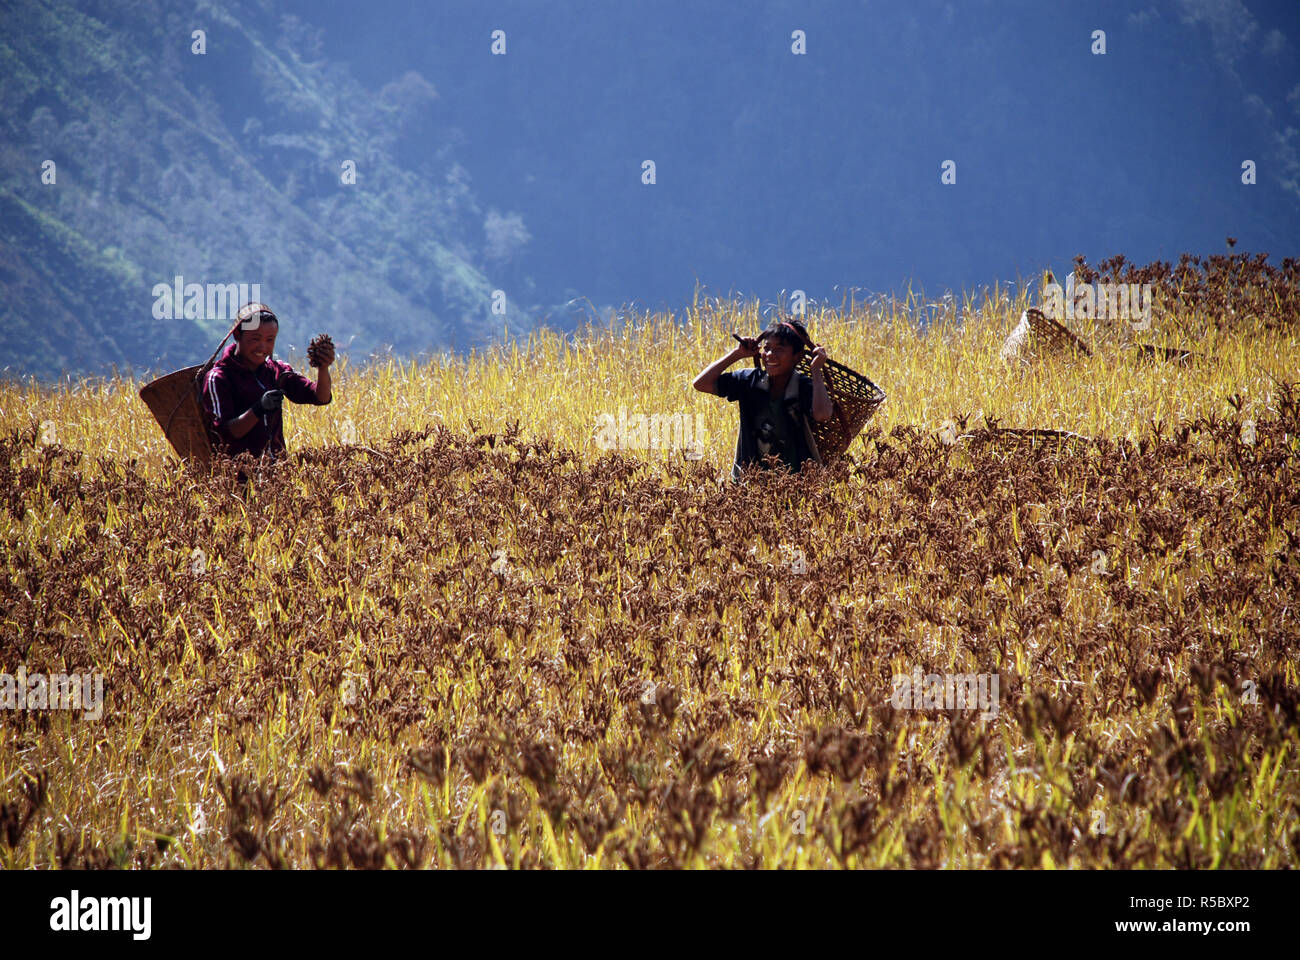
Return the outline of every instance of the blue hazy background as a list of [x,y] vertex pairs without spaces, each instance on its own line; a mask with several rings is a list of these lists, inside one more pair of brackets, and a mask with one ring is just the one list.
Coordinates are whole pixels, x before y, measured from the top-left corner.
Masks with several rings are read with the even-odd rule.
[[[1154,0],[1150,2],[617,2],[294,2],[167,6],[73,4],[157,63],[162,44],[177,68],[132,81],[155,140],[174,122],[145,96],[151,84],[180,83],[199,105],[188,112],[234,144],[274,197],[328,229],[347,257],[304,233],[249,230],[238,256],[208,249],[190,258],[119,241],[113,248],[136,265],[133,282],[260,280],[271,305],[307,328],[347,333],[355,354],[389,345],[402,352],[478,346],[507,328],[518,334],[542,322],[568,329],[581,317],[626,305],[673,309],[689,302],[697,288],[770,300],[797,287],[818,301],[923,288],[930,297],[1067,270],[1076,253],[1093,263],[1119,252],[1139,263],[1224,252],[1228,234],[1244,250],[1295,257],[1300,235],[1300,3],[1244,0]],[[101,250],[137,218],[155,217],[190,237],[207,232],[190,207],[255,188],[234,175],[207,190],[180,146],[154,158],[157,186],[96,181],[97,196],[117,203],[111,220],[92,224],[63,185],[57,209],[27,167],[47,152],[30,117],[44,105],[58,125],[101,93],[89,79],[73,94],[7,103],[5,192],[73,228]],[[199,323],[159,351],[156,336],[109,360],[143,365],[199,361],[214,328]],[[0,261],[0,284],[59,286],[48,267],[3,268],[33,252],[10,249]],[[14,349],[21,337],[0,335],[0,362],[15,372],[55,373]],[[68,162],[122,170],[127,140]],[[330,282],[361,290],[384,309],[368,311],[338,292],[316,296]],[[188,27],[210,26],[207,57],[187,56]],[[93,349],[61,356],[61,370],[102,367]],[[338,184],[339,160],[360,154],[356,186]],[[509,317],[493,317],[489,297],[494,288],[507,292]],[[239,67],[277,50],[279,73]],[[39,245],[39,231],[9,231],[0,243]],[[13,56],[60,48],[55,36],[38,37]],[[259,238],[297,252],[279,261],[256,249]],[[288,70],[295,90],[323,84],[312,99],[279,90]],[[238,19],[241,31],[221,33],[214,10]],[[495,29],[506,31],[506,55],[489,52]],[[1255,160],[1257,184],[1242,184],[1242,161]],[[1091,53],[1093,30],[1105,30],[1105,55]],[[104,103],[107,124],[124,112],[118,98]],[[795,29],[806,32],[806,55],[790,50]],[[656,163],[656,184],[640,182],[644,160]],[[956,184],[941,184],[942,163],[956,164]],[[148,312],[145,297],[115,327]]]
[[[931,291],[972,288],[1086,255],[1092,262],[1119,251],[1140,262],[1221,251],[1229,233],[1246,249],[1297,254],[1300,222],[1300,3],[1183,2],[1169,3],[929,2],[887,3],[403,3],[290,5],[321,28],[325,55],[344,59],[370,89],[415,70],[437,88],[431,143],[410,143],[412,158],[449,138],[484,201],[518,214],[532,239],[518,255],[530,273],[599,302],[681,303],[698,279],[712,288],[772,296],[783,286],[826,297],[837,284],[895,291],[912,281]],[[508,54],[487,57],[490,31],[506,30]],[[1242,160],[1255,159],[1260,182],[1252,189],[1240,183]],[[658,183],[644,187],[638,178],[643,159],[656,161]],[[791,54],[791,30],[807,32],[807,55]],[[940,164],[956,161],[957,184],[941,185]],[[1091,54],[1094,29],[1106,30],[1106,55]]]

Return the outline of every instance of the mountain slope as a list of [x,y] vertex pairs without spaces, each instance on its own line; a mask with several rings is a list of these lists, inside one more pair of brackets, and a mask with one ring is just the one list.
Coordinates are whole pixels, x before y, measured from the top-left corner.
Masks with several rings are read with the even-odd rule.
[[[1,278],[7,293],[0,311],[0,364],[43,377],[102,370],[109,362],[153,369],[202,360],[222,334],[220,319],[170,320],[153,317],[156,283],[259,283],[262,297],[282,316],[281,351],[326,328],[357,357],[387,345],[405,352],[478,344],[507,327],[527,327],[526,315],[511,303],[507,318],[490,314],[491,284],[471,238],[481,239],[482,218],[464,174],[447,149],[413,171],[394,161],[413,103],[424,108],[437,93],[418,75],[375,98],[339,68],[301,59],[313,38],[296,20],[276,22],[267,3],[195,4],[187,14],[151,1],[130,6],[20,0],[7,15],[0,51],[3,72],[0,123]],[[194,29],[205,30],[205,54],[192,53]],[[355,163],[356,184],[341,182],[344,161]],[[46,160],[54,161],[54,183],[41,182]]]

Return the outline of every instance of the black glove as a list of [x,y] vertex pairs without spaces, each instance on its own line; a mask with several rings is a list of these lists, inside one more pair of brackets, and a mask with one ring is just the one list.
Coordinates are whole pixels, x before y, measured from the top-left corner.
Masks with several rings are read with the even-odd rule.
[[284,394],[282,390],[269,390],[264,392],[252,408],[255,413],[261,420],[265,421],[271,413],[280,410]]

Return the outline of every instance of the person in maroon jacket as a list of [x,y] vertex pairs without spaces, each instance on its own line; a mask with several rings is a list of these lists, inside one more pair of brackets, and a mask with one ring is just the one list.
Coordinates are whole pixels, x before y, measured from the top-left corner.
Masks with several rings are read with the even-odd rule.
[[233,335],[234,339],[209,371],[204,386],[204,401],[210,429],[220,448],[232,458],[246,451],[256,458],[268,453],[272,460],[285,452],[281,406],[285,397],[298,404],[326,405],[331,401],[331,380],[329,368],[335,358],[332,345],[325,348],[319,360],[317,383],[313,384],[286,363],[271,359],[278,332],[278,318],[264,303],[250,303],[241,308]]

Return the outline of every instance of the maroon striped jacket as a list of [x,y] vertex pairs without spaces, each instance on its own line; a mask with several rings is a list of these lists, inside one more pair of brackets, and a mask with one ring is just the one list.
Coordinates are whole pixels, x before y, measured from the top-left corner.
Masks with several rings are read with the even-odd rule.
[[204,385],[204,403],[210,431],[224,452],[233,457],[244,451],[257,458],[269,451],[273,457],[285,452],[281,411],[272,412],[265,420],[261,420],[243,437],[235,438],[227,426],[254,405],[265,391],[277,388],[277,382],[288,400],[301,404],[325,405],[317,396],[315,384],[296,372],[286,363],[268,358],[256,369],[251,370],[235,357],[236,343],[228,346],[209,372]]

